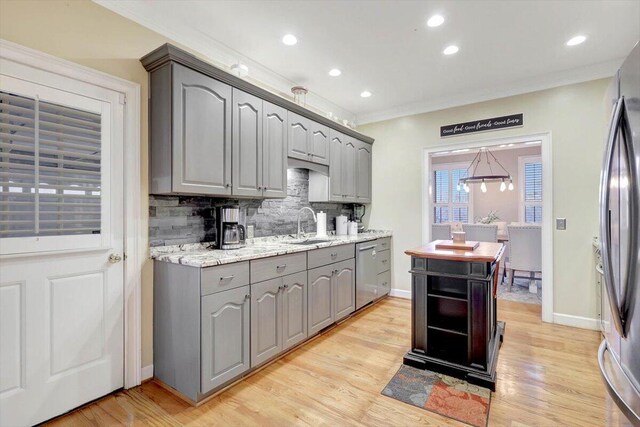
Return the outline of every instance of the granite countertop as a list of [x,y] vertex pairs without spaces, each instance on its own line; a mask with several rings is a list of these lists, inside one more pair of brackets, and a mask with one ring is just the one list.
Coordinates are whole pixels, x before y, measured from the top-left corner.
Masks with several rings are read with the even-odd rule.
[[374,230],[369,230],[356,236],[340,236],[332,235],[322,238],[322,242],[311,244],[292,244],[305,240],[316,240],[315,234],[307,234],[301,239],[297,239],[292,235],[275,236],[258,238],[249,240],[246,247],[234,250],[215,250],[211,242],[207,243],[186,244],[180,245],[152,247],[150,250],[151,258],[160,261],[197,267],[207,267],[280,255],[302,252],[327,247],[351,243],[358,243],[392,236],[392,231]]

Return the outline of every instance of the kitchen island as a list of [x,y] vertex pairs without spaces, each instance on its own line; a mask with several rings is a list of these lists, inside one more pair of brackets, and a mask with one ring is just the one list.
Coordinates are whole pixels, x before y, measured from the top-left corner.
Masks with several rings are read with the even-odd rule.
[[499,266],[504,253],[503,243],[480,242],[474,250],[439,249],[435,246],[445,241],[435,241],[421,247],[404,252],[411,257],[412,293],[412,341],[410,351],[406,353],[403,363],[418,368],[431,370],[466,380],[470,383],[495,390],[497,357],[504,333],[505,324],[496,320],[496,297]]

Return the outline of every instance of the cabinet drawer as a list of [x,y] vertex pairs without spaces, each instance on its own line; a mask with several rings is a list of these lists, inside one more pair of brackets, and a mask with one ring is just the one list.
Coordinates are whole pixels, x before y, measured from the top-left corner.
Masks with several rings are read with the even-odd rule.
[[384,237],[386,238],[381,238],[377,239],[377,248],[379,251],[388,250],[390,249],[391,243],[391,238],[389,237]]
[[381,273],[390,269],[390,252],[389,250],[385,250],[383,251],[377,251],[376,259],[377,269],[377,273]]
[[247,285],[249,284],[249,261],[248,261],[212,267],[202,268],[201,275],[201,297],[210,294]]
[[304,251],[300,253],[291,254],[250,261],[251,283],[255,283],[303,271],[307,269],[307,255]]
[[391,284],[391,274],[390,270],[385,271],[385,272],[378,274],[377,279],[378,292],[378,296],[382,296],[388,294],[390,290]]
[[325,265],[346,260],[355,257],[355,244],[348,244],[346,245],[335,246],[313,250],[308,252],[308,268],[311,269]]

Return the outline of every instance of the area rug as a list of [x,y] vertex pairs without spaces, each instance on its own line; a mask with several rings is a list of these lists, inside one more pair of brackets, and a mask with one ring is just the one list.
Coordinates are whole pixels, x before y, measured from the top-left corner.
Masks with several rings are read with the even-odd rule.
[[473,385],[465,381],[431,371],[418,369],[404,365],[402,365],[395,375],[383,390],[381,394],[395,399],[477,427],[483,427],[487,426],[491,397],[491,393],[489,389]]

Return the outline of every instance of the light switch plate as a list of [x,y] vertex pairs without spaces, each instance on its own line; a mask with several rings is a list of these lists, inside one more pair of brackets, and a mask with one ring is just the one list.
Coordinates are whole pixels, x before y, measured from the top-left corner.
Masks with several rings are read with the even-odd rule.
[[249,239],[253,239],[254,237],[254,226],[252,225],[248,225],[247,228],[247,234],[246,238]]
[[566,218],[556,218],[556,229],[559,230],[566,230]]

